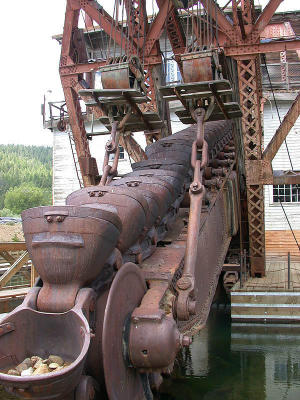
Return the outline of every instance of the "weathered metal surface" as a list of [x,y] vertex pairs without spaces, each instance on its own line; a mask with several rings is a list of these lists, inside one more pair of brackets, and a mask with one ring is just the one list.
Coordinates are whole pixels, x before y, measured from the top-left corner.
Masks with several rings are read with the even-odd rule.
[[70,205],[80,205],[93,206],[97,209],[107,209],[118,214],[122,224],[122,230],[117,246],[122,252],[125,251],[138,240],[145,225],[149,211],[148,204],[144,197],[138,192],[133,191],[127,188],[115,188],[108,186],[93,186],[75,192],[68,196],[66,203]]
[[[36,389],[39,393],[48,388],[48,393],[43,399],[93,398],[98,387],[105,385],[110,399],[152,398],[149,381],[151,374],[171,371],[178,349],[190,343],[190,337],[182,336],[182,332],[199,329],[205,322],[232,234],[236,233],[237,220],[236,207],[235,174],[231,173],[234,163],[234,149],[232,145],[232,123],[205,123],[205,133],[202,127],[203,115],[199,113],[199,129],[192,127],[147,147],[149,159],[133,165],[135,171],[120,179],[113,180],[106,186],[91,186],[72,193],[67,199],[67,206],[43,207],[28,210],[23,213],[23,226],[29,252],[43,281],[43,287],[34,289],[34,296],[27,299],[15,312],[8,316],[5,323],[22,321],[34,328],[38,324],[43,325],[39,346],[45,348],[53,329],[61,329],[70,336],[69,330],[64,326],[74,313],[80,316],[78,326],[88,326],[87,348],[77,351],[72,339],[73,351],[70,366],[74,383],[63,390],[54,376],[45,376],[39,377],[37,381],[0,374],[0,382],[5,384],[6,388],[24,398]],[[186,189],[191,182],[191,208],[189,228],[185,227],[186,216],[178,222],[178,216],[182,211],[181,205]],[[15,343],[15,332],[19,330],[16,322],[16,330],[0,336],[0,341],[11,335],[12,341],[7,344],[9,350]],[[193,280],[192,293],[183,286],[188,276]],[[58,341],[61,348],[66,346],[64,337]],[[78,353],[85,354],[77,365]],[[117,144],[112,137],[109,149]],[[79,302],[79,296],[85,295],[87,300]],[[156,247],[160,239],[165,247]],[[209,166],[213,158],[218,165]],[[195,171],[194,177],[189,173],[192,167]],[[87,375],[82,375],[83,364]],[[204,185],[209,196],[204,195]],[[23,344],[17,347],[24,351]],[[158,152],[162,159],[156,159]],[[22,395],[18,389],[25,389]],[[77,324],[72,329],[77,332]],[[184,267],[185,250],[187,255]],[[197,204],[195,208],[193,196]]]
[[104,371],[107,391],[110,399],[113,400],[125,399],[123,400],[140,399],[144,399],[144,391],[142,377],[138,371],[131,367],[128,353],[130,321],[130,317],[135,308],[139,306],[146,291],[146,284],[141,272],[137,266],[131,263],[123,265],[121,269],[116,276],[110,289],[104,316],[103,331],[103,342],[102,346]]
[[[116,245],[121,231],[121,221],[115,213],[105,210],[84,207],[59,206],[55,207],[43,207],[30,209],[22,213],[24,233],[29,254],[44,283],[37,300],[38,310],[46,312],[65,312],[74,306],[76,296],[80,288],[92,282],[101,271],[102,267]],[[61,287],[66,281],[67,283],[62,292]]]
[[62,355],[72,364],[58,372],[54,372],[50,374],[33,376],[12,376],[0,372],[0,381],[9,392],[21,398],[41,399],[64,399],[73,391],[80,380],[90,343],[90,331],[88,321],[82,313],[82,309],[86,303],[90,301],[91,290],[84,290],[77,298],[77,303],[74,308],[65,314],[47,313],[37,313],[35,305],[40,288],[34,288],[28,295],[22,305],[17,308],[2,321],[1,326],[10,325],[13,329],[0,337],[0,343],[2,356],[0,360],[0,371],[5,371],[19,363],[31,354],[37,354],[46,359],[49,355],[49,351]]
[[213,75],[212,61],[211,54],[206,54],[206,51],[205,56],[199,56],[199,53],[191,54],[186,54],[181,56],[181,59],[183,67],[183,74],[184,82],[186,83],[195,82],[210,81],[214,80]]

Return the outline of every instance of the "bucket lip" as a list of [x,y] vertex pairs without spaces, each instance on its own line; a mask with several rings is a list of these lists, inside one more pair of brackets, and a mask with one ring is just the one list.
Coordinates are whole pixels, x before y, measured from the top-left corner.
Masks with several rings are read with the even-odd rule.
[[40,312],[29,307],[25,307],[17,310],[7,315],[7,317],[2,320],[0,324],[12,322],[8,320],[15,314],[25,311],[29,311],[37,314],[41,314],[55,316],[60,316],[70,314],[75,314],[82,322],[81,328],[84,328],[84,342],[80,353],[76,359],[68,366],[57,372],[50,372],[45,374],[33,376],[18,376],[10,375],[0,372],[0,383],[3,383],[5,385],[14,384],[20,384],[24,386],[27,383],[38,383],[42,381],[50,380],[54,380],[62,377],[68,374],[76,369],[83,361],[87,355],[89,349],[90,343],[90,329],[88,323],[86,319],[82,313],[72,309],[66,312],[60,313],[54,313]]
[[[66,203],[78,202],[78,199],[81,205],[87,205],[89,200],[82,198],[81,200],[81,195],[85,195],[91,192],[103,192],[111,195],[124,196],[128,198],[132,199],[140,204],[143,209],[146,217],[149,212],[148,202],[145,199],[142,192],[138,192],[134,191],[127,187],[126,188],[117,186],[111,184],[107,186],[100,186],[102,185],[94,186],[89,186],[79,190],[75,191],[68,195],[66,199]],[[92,197],[93,203],[97,197]],[[111,204],[115,206],[114,207],[118,208],[118,205]]]
[[112,223],[120,232],[122,228],[122,224],[118,215],[111,211],[102,209],[98,209],[91,207],[83,207],[79,205],[64,205],[62,206],[43,206],[31,208],[23,211],[21,215],[23,223],[30,219],[36,219],[45,218],[48,212],[52,215],[60,215],[60,213],[66,216],[73,218],[90,218],[96,220],[103,220]]

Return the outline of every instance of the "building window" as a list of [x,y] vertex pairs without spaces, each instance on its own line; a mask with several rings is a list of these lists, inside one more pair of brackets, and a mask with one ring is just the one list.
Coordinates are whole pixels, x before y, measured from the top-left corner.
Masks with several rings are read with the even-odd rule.
[[170,58],[168,58],[166,64],[166,80],[167,84],[170,83],[176,83],[181,81],[181,76],[180,71],[178,65],[176,61]]
[[[123,147],[121,146],[119,146],[120,150],[119,160],[124,160],[125,158],[125,152]],[[115,156],[115,153],[110,154],[110,158],[109,156],[110,161],[114,160]]]
[[120,147],[120,154],[119,158],[120,160],[124,160],[125,159],[125,155],[124,148],[122,146],[118,146]]
[[300,185],[293,184],[291,185],[274,185],[273,188],[273,202],[276,203],[282,202],[289,203],[293,203],[300,202]]

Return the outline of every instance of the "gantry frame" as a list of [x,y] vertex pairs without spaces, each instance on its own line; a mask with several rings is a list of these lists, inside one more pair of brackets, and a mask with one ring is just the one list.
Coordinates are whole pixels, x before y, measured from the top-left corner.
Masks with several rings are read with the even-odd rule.
[[[264,197],[263,186],[266,181],[262,174],[252,172],[266,170],[272,175],[271,161],[262,155],[262,133],[260,105],[262,95],[259,54],[264,53],[300,49],[300,40],[279,41],[266,43],[260,43],[260,35],[283,0],[271,0],[256,20],[253,0],[232,0],[232,21],[230,21],[221,9],[211,0],[200,0],[203,6],[218,26],[219,45],[224,49],[225,55],[234,58],[237,62],[241,109],[243,114],[242,119],[242,137],[245,165],[247,196],[251,270],[252,275],[264,276],[265,272]],[[80,107],[78,92],[84,87],[84,74],[91,74],[104,65],[105,61],[89,63],[82,49],[82,36],[78,27],[78,22],[80,11],[84,12],[109,35],[115,26],[114,40],[120,45],[122,38],[122,33],[118,23],[94,0],[67,0],[67,5],[62,45],[62,51],[60,63],[60,74],[81,172],[85,186],[95,184],[98,173],[95,160],[91,156],[83,119]],[[131,37],[132,51],[137,53],[144,47],[145,68],[147,72],[146,76],[151,94],[151,110],[160,111],[157,99],[157,78],[162,61],[159,45],[159,39],[165,27],[175,56],[184,53],[186,41],[178,13],[172,1],[156,0],[159,11],[153,23],[149,27],[146,15],[146,0],[126,0],[127,9],[139,10],[138,15],[133,15],[129,33]],[[137,144],[131,139],[132,151]],[[139,18],[139,24],[132,23]],[[138,35],[136,29],[140,30]]]

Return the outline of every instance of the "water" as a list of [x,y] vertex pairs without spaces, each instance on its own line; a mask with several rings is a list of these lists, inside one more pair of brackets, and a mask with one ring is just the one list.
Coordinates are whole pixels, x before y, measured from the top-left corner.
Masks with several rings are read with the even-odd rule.
[[171,378],[165,380],[161,388],[160,400],[278,400],[299,400],[300,396],[300,325],[231,324],[229,315],[219,312],[213,312],[210,316],[207,327],[195,337],[193,343],[190,348],[184,350],[179,357],[174,373]]
[[[300,325],[285,325],[245,324],[231,324],[229,315],[219,311],[215,311],[211,314],[206,328],[195,337],[192,345],[180,353],[172,377],[165,379],[158,396],[156,400],[300,400]],[[4,392],[0,391],[0,400],[6,400],[15,399]]]

